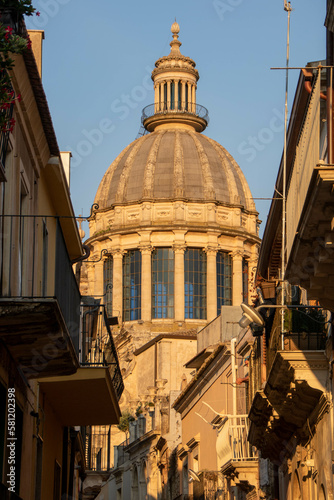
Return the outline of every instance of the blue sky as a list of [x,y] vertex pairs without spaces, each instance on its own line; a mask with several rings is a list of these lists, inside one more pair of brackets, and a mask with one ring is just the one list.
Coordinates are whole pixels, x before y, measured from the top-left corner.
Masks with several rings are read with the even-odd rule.
[[[200,74],[196,101],[209,109],[211,123],[204,133],[222,144],[238,162],[244,173],[255,198],[272,196],[283,145],[283,118],[285,83],[285,71],[270,70],[271,67],[285,66],[286,50],[287,13],[283,9],[283,0],[150,0],[117,2],[108,0],[36,0],[32,3],[41,13],[40,17],[27,18],[27,28],[45,30],[43,53],[43,81],[60,149],[73,152],[71,179],[71,191],[75,214],[88,215],[97,189],[104,173],[122,149],[136,138],[140,125],[141,109],[154,101],[150,72],[158,58],[169,53],[171,37],[170,27],[175,17],[180,25],[181,52],[195,60]],[[290,66],[302,66],[311,61],[319,61],[325,57],[325,0],[292,0],[291,5]],[[263,231],[270,202],[255,200]],[[299,72],[291,69],[289,80],[290,108]]]

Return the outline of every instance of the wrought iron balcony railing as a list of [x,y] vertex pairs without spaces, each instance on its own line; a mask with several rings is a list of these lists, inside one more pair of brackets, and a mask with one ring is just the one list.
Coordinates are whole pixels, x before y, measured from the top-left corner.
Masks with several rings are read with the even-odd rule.
[[[316,309],[311,307],[308,309],[303,306],[301,309],[293,309],[285,311],[284,328],[284,350],[288,350],[313,351],[324,350],[326,346],[327,332],[326,312],[321,309]],[[273,324],[271,329],[268,348],[267,365],[269,371],[277,352],[282,349],[281,340],[281,314],[278,308],[275,313]]]
[[108,471],[112,467],[111,456],[111,426],[101,426],[97,427],[93,426],[82,427],[81,430],[85,445],[85,449],[86,469],[94,471]]
[[209,115],[208,111],[205,107],[200,105],[196,103],[182,102],[176,103],[172,101],[166,101],[162,103],[157,103],[151,104],[147,106],[142,110],[142,114],[141,123],[143,124],[146,119],[150,118],[155,115],[162,115],[168,113],[178,114],[181,115],[186,113],[191,114],[206,121],[207,125],[209,122]]
[[56,299],[70,335],[77,355],[79,351],[80,305],[80,292],[73,271],[59,219],[55,216],[15,215],[0,215],[0,301],[12,299],[24,299],[34,301],[41,299]]
[[81,306],[82,322],[82,332],[80,342],[80,355],[79,359],[82,366],[108,366],[111,371],[111,377],[116,395],[119,400],[123,391],[124,386],[115,346],[106,313],[105,306],[97,303],[91,304],[84,304]]

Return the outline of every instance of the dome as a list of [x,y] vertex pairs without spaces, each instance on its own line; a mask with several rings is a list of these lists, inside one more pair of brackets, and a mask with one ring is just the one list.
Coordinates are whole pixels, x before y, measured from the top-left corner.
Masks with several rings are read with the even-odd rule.
[[136,140],[126,147],[110,166],[104,176],[97,192],[95,199],[101,209],[107,209],[118,204],[129,204],[144,201],[171,201],[179,199],[196,202],[214,202],[228,206],[239,206],[253,212],[255,208],[249,187],[239,166],[230,154],[217,142],[192,130],[174,128],[169,128],[165,130],[157,130]]

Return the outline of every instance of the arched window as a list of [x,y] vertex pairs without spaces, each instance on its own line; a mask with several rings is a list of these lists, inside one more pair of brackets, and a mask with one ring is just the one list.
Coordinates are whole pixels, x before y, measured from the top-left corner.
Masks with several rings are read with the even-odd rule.
[[185,87],[185,109],[188,110],[188,82],[186,82]]
[[157,248],[152,254],[152,318],[174,318],[174,253],[172,249],[168,248]]
[[125,321],[137,320],[141,319],[141,253],[138,249],[133,251],[129,251],[124,257],[123,262],[123,317]]
[[216,262],[217,268],[217,315],[221,314],[220,313],[221,305],[232,305],[232,261],[231,257],[227,252],[219,251],[217,254]]
[[171,98],[170,109],[175,109],[175,84],[173,80],[171,83]]
[[104,262],[104,266],[103,270],[104,276],[104,286],[105,300],[105,304],[107,315],[111,317],[112,315],[112,295],[113,273],[113,261],[112,257],[108,257]]
[[181,110],[182,108],[182,84],[180,80],[178,83],[178,109]]
[[185,319],[206,319],[206,296],[207,264],[206,253],[200,249],[190,248],[185,250],[184,259],[184,273],[185,295]]

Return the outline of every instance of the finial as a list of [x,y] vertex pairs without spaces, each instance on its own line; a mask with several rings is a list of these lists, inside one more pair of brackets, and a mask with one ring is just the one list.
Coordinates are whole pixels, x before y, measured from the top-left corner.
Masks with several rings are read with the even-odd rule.
[[175,17],[175,22],[173,23],[171,27],[171,31],[173,34],[174,35],[178,35],[179,31],[180,33],[180,28],[178,23],[177,22]]
[[178,23],[176,21],[176,17],[174,22],[171,27],[171,31],[173,35],[173,39],[171,43],[170,42],[171,49],[171,53],[174,54],[180,54],[180,46],[182,45],[180,41],[178,41],[178,33],[180,32],[180,28]]

